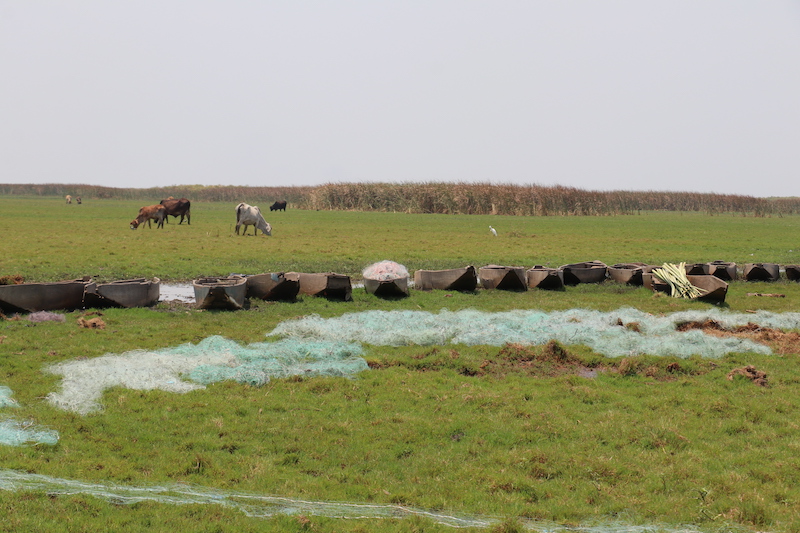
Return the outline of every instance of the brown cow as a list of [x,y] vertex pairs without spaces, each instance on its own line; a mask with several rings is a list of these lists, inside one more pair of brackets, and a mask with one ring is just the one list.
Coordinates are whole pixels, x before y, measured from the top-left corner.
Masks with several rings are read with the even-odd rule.
[[138,215],[130,224],[131,229],[136,229],[146,221],[151,229],[151,220],[157,220],[157,228],[163,228],[164,220],[167,215],[165,207],[162,205],[153,205],[151,206],[146,206],[141,208]]
[[181,217],[179,224],[181,224],[186,216],[187,224],[190,225],[190,201],[185,198],[175,199],[170,197],[161,201],[160,204],[166,208],[167,216]]

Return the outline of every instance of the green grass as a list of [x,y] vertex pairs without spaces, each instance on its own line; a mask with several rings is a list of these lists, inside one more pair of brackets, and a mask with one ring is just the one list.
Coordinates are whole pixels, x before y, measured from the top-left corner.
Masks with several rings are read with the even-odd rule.
[[[103,310],[104,330],[79,329],[80,312],[66,313],[66,322],[32,324],[25,319],[0,321],[0,385],[10,386],[21,407],[1,413],[60,431],[58,446],[0,447],[3,468],[89,482],[131,485],[186,483],[213,489],[314,500],[390,504],[500,518],[496,531],[513,531],[526,517],[576,525],[603,519],[642,524],[693,524],[706,531],[736,527],[758,531],[799,531],[800,491],[799,360],[796,352],[780,355],[732,354],[716,361],[645,356],[625,359],[607,359],[582,346],[546,347],[441,346],[365,347],[372,369],[351,380],[330,378],[274,380],[260,389],[226,381],[185,395],[117,388],[104,392],[105,411],[82,417],[53,408],[43,398],[59,387],[59,377],[41,371],[51,363],[137,349],[159,349],[219,334],[245,344],[262,340],[280,321],[311,314],[330,316],[371,309],[456,310],[560,309],[581,308],[607,310],[628,306],[656,314],[711,306],[655,295],[644,289],[607,283],[555,291],[450,293],[414,291],[408,299],[384,302],[355,289],[353,303],[306,298],[294,303],[255,302],[247,312],[211,312],[160,303],[155,309]],[[712,217],[694,214],[654,213],[625,217],[531,218],[299,211],[267,215],[274,228],[274,237],[232,236],[233,205],[200,203],[193,208],[193,225],[131,231],[127,225],[140,205],[128,202],[86,200],[81,207],[48,200],[0,197],[0,275],[18,273],[31,280],[65,279],[88,273],[110,279],[153,275],[172,280],[232,272],[257,273],[273,270],[336,271],[357,276],[364,265],[386,258],[405,263],[409,269],[488,264],[555,265],[584,260],[664,262],[716,260],[793,263],[797,218]],[[448,531],[427,519],[343,520],[310,516],[251,518],[235,509],[211,505],[176,506],[149,502],[121,505],[89,496],[0,491],[0,531],[182,530],[195,531]],[[732,282],[727,299],[728,310],[796,311],[800,284]],[[768,373],[770,386],[762,389],[743,379],[727,380],[728,371],[750,364]],[[581,377],[577,364],[598,370],[596,378]],[[747,296],[753,292],[786,294],[785,299]],[[488,232],[489,223],[501,233],[495,240]]]

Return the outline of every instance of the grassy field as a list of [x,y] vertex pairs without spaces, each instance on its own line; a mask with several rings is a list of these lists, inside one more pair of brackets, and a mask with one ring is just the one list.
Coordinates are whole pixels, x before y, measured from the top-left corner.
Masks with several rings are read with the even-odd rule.
[[[196,487],[222,494],[270,495],[309,501],[401,506],[459,516],[493,518],[495,524],[470,530],[516,531],[545,520],[564,525],[607,524],[662,525],[667,529],[688,524],[702,530],[800,531],[800,365],[797,332],[761,332],[775,354],[733,353],[718,360],[647,355],[609,359],[579,344],[514,345],[364,346],[371,369],[352,379],[327,377],[274,379],[262,388],[224,381],[186,394],[113,388],[104,392],[101,411],[84,416],[54,408],[44,397],[60,388],[60,378],[43,370],[55,363],[130,351],[164,349],[219,334],[243,345],[267,340],[266,334],[283,321],[305,316],[333,317],[366,310],[562,310],[578,308],[610,311],[630,307],[658,315],[687,310],[709,310],[711,305],[654,295],[645,289],[606,283],[557,291],[448,293],[415,291],[405,300],[383,301],[355,289],[353,303],[307,298],[294,303],[253,302],[246,312],[208,312],[165,302],[152,309],[103,310],[104,329],[82,329],[75,322],[88,311],[65,312],[66,322],[34,323],[21,316],[0,322],[0,384],[11,388],[20,407],[0,409],[0,414],[59,431],[58,445],[0,446],[1,469],[109,487]],[[661,262],[717,260],[795,264],[798,217],[762,218],[660,212],[618,217],[515,217],[309,211],[264,214],[274,229],[272,237],[233,235],[234,204],[195,203],[191,226],[170,223],[164,230],[127,228],[141,202],[97,200],[66,206],[61,199],[0,197],[0,275],[20,274],[32,282],[91,275],[103,280],[147,275],[177,282],[204,275],[277,271],[334,271],[359,277],[362,268],[383,258],[402,262],[409,270],[491,264],[557,265],[584,260]],[[341,520],[308,511],[266,518],[249,516],[263,511],[243,496],[185,505],[98,497],[73,490],[33,489],[0,492],[0,531],[154,531],[451,531],[428,516]],[[732,283],[724,311],[797,311],[800,283]],[[760,387],[743,378],[727,379],[728,372],[751,364],[768,375],[769,387]],[[758,297],[752,293],[784,294],[784,298]],[[488,233],[489,223],[499,231],[496,239]]]

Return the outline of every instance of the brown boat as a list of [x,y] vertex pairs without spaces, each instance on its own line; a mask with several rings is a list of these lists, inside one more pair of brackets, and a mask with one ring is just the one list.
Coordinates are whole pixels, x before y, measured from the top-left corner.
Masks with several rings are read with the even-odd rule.
[[609,278],[619,283],[634,285],[643,285],[642,276],[644,272],[652,270],[653,267],[644,263],[635,263],[619,263],[608,267],[608,274]]
[[84,306],[88,308],[94,308],[117,307],[124,308],[149,307],[157,304],[160,296],[160,278],[147,279],[143,278],[139,278],[103,283],[89,283],[85,285]]
[[784,268],[786,275],[787,279],[791,281],[800,281],[800,265],[786,265]]
[[246,277],[247,297],[273,301],[295,301],[300,287],[298,273],[288,273],[278,272],[276,273],[267,273],[249,276]]
[[528,288],[536,288],[550,290],[559,290],[564,288],[563,271],[556,268],[547,267],[540,265],[536,265],[526,271],[526,279]]
[[299,293],[304,295],[319,296],[332,300],[352,301],[352,286],[350,277],[348,276],[335,273],[287,273],[287,275],[294,274],[298,275],[299,285]]
[[686,263],[685,266],[685,270],[687,275],[708,275],[710,268],[708,263]]
[[707,274],[715,276],[726,281],[737,280],[737,267],[736,263],[716,260],[712,262],[707,263],[708,267]]
[[233,275],[226,277],[213,277],[201,278],[193,281],[193,285],[197,307],[201,309],[215,309],[238,310],[244,308],[247,290],[246,278],[242,276]]
[[91,283],[89,276],[82,279],[44,283],[25,283],[10,285],[0,285],[0,309],[4,312],[28,312],[79,309],[83,307],[84,290],[87,284]]
[[475,267],[470,265],[462,268],[441,270],[417,270],[414,274],[414,287],[421,290],[430,290],[435,289],[457,291],[474,291],[478,283],[477,273]]
[[605,280],[608,268],[606,264],[597,260],[592,261],[564,265],[560,267],[564,274],[564,281],[565,285],[576,285],[582,283],[599,283]]
[[382,298],[397,298],[409,296],[408,282],[409,278],[406,276],[404,277],[389,279],[375,279],[365,278],[363,281],[366,292]]
[[[728,283],[718,277],[711,275],[691,275],[687,274],[687,278],[691,284],[703,291],[703,294],[695,299],[716,304],[724,303],[728,288]],[[647,272],[642,274],[643,284],[645,287],[654,291],[669,293],[671,289],[669,285],[650,272]]]
[[479,276],[481,284],[484,289],[492,289],[516,291],[527,291],[527,286],[525,270],[523,267],[518,267],[494,265],[487,265],[479,269]]
[[780,265],[773,263],[748,263],[744,265],[743,272],[743,276],[746,281],[777,281],[780,277]]

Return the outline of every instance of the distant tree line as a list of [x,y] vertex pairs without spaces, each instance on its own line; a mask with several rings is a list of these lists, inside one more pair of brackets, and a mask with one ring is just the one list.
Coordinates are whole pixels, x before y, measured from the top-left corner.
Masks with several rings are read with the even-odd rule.
[[704,212],[710,214],[732,213],[747,216],[780,216],[800,213],[800,197],[768,198],[723,194],[651,191],[592,191],[569,187],[507,184],[430,182],[425,183],[331,183],[318,186],[284,187],[202,186],[198,185],[145,188],[117,188],[75,184],[0,184],[0,194],[26,196],[80,196],[84,199],[115,199],[159,201],[169,196],[186,197],[193,201],[219,201],[264,204],[286,200],[292,209],[375,211],[419,213],[520,215],[525,216],[634,214],[638,212],[659,210]]

